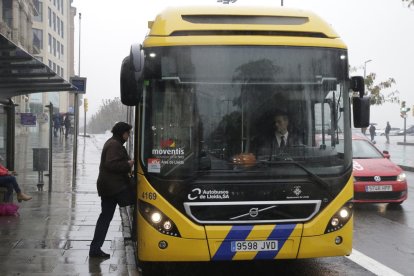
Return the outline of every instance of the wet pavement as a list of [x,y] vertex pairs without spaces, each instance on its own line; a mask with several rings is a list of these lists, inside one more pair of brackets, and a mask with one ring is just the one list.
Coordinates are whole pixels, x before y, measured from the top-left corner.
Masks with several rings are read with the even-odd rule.
[[[17,203],[20,207],[19,216],[13,217],[0,217],[0,275],[7,275],[138,275],[135,263],[134,251],[130,237],[129,220],[125,209],[117,209],[102,249],[111,254],[111,258],[104,260],[89,259],[88,252],[96,222],[100,212],[100,200],[97,194],[95,185],[97,176],[101,149],[108,136],[102,135],[92,135],[88,138],[78,137],[78,164],[76,181],[72,182],[72,163],[73,137],[66,138],[62,137],[53,138],[53,173],[52,192],[48,192],[49,187],[48,176],[44,176],[44,192],[37,191],[38,173],[33,170],[33,148],[48,147],[48,133],[38,134],[33,133],[16,137],[16,170],[18,174],[17,178],[22,190],[33,196],[32,201]],[[392,136],[390,145],[385,143],[385,137],[378,136],[376,145],[381,150],[388,150],[391,155],[391,159],[405,169],[414,170],[414,145],[397,145],[404,140],[402,136]],[[407,136],[407,142],[414,142],[414,136]]]
[[31,201],[18,203],[14,197],[14,202],[20,206],[19,216],[13,217],[0,216],[0,275],[7,275],[138,275],[135,265],[134,253],[130,236],[129,227],[121,217],[126,211],[117,209],[102,249],[111,255],[110,259],[102,260],[89,258],[88,254],[97,219],[100,213],[100,200],[96,191],[96,180],[98,171],[101,149],[108,136],[98,135],[89,138],[79,137],[78,142],[78,164],[76,181],[72,185],[72,163],[73,137],[66,138],[62,137],[53,138],[53,173],[52,192],[48,193],[49,185],[49,178],[44,176],[44,192],[37,191],[38,173],[33,170],[33,148],[42,147],[48,147],[48,133],[32,134],[16,136],[16,170],[18,174],[17,179],[23,191],[33,196]]

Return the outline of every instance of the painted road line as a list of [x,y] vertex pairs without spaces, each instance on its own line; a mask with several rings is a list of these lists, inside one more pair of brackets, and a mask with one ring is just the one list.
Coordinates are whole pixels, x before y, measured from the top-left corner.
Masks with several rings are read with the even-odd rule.
[[347,258],[354,262],[378,276],[403,276],[403,275],[388,267],[369,257],[360,252],[355,249],[352,249],[352,253],[349,257],[348,255]]

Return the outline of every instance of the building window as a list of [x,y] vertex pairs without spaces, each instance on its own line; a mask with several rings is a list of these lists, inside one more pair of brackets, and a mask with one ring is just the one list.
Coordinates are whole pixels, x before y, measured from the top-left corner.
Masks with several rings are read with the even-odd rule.
[[48,51],[51,55],[52,53],[52,38],[51,34],[48,34]]
[[53,29],[56,33],[56,15],[53,11]]
[[59,23],[61,23],[61,37],[64,38],[64,25],[63,20]]
[[53,54],[56,58],[56,40],[57,39],[53,38]]
[[43,30],[39,29],[33,28],[33,45],[39,49],[43,49]]
[[34,16],[34,21],[39,22],[43,22],[43,3],[40,1],[36,1],[32,2],[36,5],[35,9],[36,8],[38,12],[38,15]]
[[64,46],[62,42],[61,47],[61,53],[63,59],[64,56]]
[[53,62],[53,67],[52,69],[55,73],[56,71],[56,63]]
[[61,1],[61,12],[63,16],[64,13],[64,1],[63,0],[59,0]]
[[2,18],[6,24],[9,28],[12,28],[12,22],[13,18],[12,11],[12,1],[10,0],[9,1],[3,0],[2,10],[0,9],[1,14],[2,12]]
[[52,14],[51,9],[52,8],[48,7],[48,24],[51,29],[52,27]]
[[64,78],[64,70],[65,69],[61,68],[61,77]]
[[59,41],[57,41],[57,54],[59,59],[61,59],[61,52],[60,54],[61,45]]
[[52,68],[52,62],[53,61],[49,60],[48,61],[49,68],[53,69]]
[[61,26],[60,23],[60,19],[57,15],[57,30],[59,37],[61,35],[60,30],[61,29],[60,26]]

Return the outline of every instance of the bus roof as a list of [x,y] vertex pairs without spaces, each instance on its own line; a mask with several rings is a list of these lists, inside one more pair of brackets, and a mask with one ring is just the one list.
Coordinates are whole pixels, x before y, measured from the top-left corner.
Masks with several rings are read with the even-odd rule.
[[260,7],[255,8],[249,7],[217,6],[201,7],[192,7],[168,8],[158,15],[154,21],[149,22],[150,31],[148,36],[163,36],[220,35],[233,35],[284,36],[307,37],[325,38],[334,39],[339,38],[338,34],[333,30],[329,24],[313,13],[301,10],[282,8]]

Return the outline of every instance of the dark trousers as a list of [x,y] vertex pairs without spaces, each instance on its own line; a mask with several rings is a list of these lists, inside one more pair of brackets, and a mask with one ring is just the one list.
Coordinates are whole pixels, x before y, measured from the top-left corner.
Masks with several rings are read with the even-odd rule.
[[15,177],[11,175],[3,175],[5,176],[0,176],[0,187],[4,187],[7,188],[7,194],[5,195],[5,199],[9,199],[11,196],[13,192],[13,189],[16,193],[20,193],[21,191]]
[[95,251],[99,250],[102,246],[105,240],[111,220],[112,220],[117,205],[117,201],[115,197],[101,197],[101,213],[98,218],[95,230],[93,239],[90,247],[90,251]]

